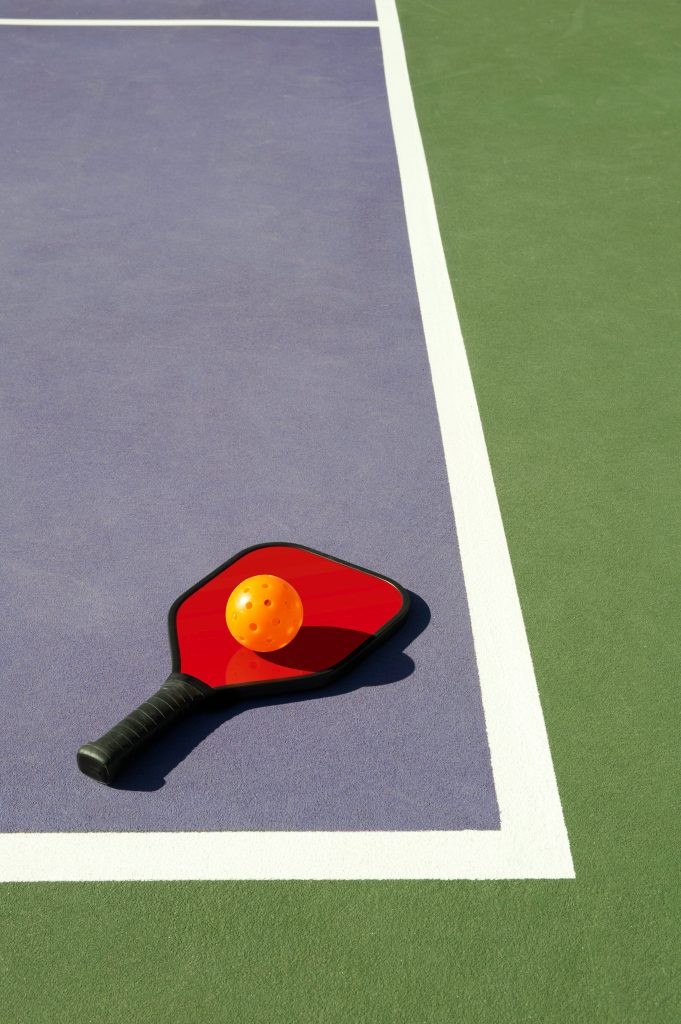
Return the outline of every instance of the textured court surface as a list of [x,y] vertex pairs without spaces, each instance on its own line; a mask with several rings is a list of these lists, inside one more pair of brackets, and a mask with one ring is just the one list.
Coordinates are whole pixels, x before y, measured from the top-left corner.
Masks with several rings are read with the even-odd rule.
[[[498,818],[455,529],[409,251],[377,29],[338,28],[62,29],[4,28],[0,82],[5,105],[3,187],[11,197],[3,217],[3,306],[12,343],[5,364],[3,409],[14,440],[3,473],[6,513],[3,530],[10,595],[6,655],[15,701],[2,722],[6,796],[0,814],[3,830],[368,829],[498,828]],[[164,616],[177,594],[247,545],[277,539],[297,541],[386,573],[419,596],[410,631],[323,699],[291,700],[198,717],[150,752],[106,797],[70,767],[79,744],[101,733],[158,688],[169,668]]]
[[680,616],[672,569],[678,562],[678,369],[678,112],[679,54],[671,29],[680,26],[670,4],[654,3],[643,11],[612,4],[515,11],[490,0],[481,4],[400,4],[410,68],[446,246],[528,628],[577,870],[575,882],[274,884],[198,884],[9,886],[2,889],[3,976],[12,1020],[71,1020],[91,1003],[100,1019],[316,1021],[671,1021],[679,1015],[671,952],[678,899],[674,879],[678,839],[672,791],[675,628]]

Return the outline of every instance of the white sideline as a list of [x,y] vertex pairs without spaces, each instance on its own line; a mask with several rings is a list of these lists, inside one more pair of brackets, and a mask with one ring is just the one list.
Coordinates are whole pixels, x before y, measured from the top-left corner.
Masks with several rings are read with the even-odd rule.
[[[500,810],[502,844],[491,858],[490,877],[536,877],[574,877],[574,870],[528,643],[475,394],[441,240],[425,155],[420,137],[396,8],[393,0],[376,0],[390,105],[414,267],[452,498],[475,646],[496,791]],[[452,855],[456,845],[452,832]]]
[[528,644],[470,372],[453,297],[417,120],[394,0],[376,0],[390,109],[403,191],[408,230],[466,585],[501,824],[500,831],[334,832],[23,833],[0,836],[0,881],[68,880],[277,879],[459,879],[574,878],[574,870]]
[[378,21],[308,20],[201,19],[60,19],[0,18],[0,26],[41,27],[127,27],[135,28],[144,27],[252,27],[333,28],[352,28],[377,27]]

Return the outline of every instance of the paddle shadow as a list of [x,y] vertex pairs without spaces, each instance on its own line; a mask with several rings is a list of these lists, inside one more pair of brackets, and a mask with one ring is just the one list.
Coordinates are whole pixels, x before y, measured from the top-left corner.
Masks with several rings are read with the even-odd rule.
[[163,787],[168,774],[211,734],[229,720],[246,710],[319,699],[330,699],[366,686],[386,685],[409,677],[415,669],[414,661],[404,651],[426,628],[431,618],[430,610],[424,599],[410,591],[411,605],[407,619],[398,631],[354,669],[331,685],[318,689],[248,700],[233,701],[226,706],[195,713],[192,717],[158,739],[123,770],[112,788],[130,791],[155,791]]

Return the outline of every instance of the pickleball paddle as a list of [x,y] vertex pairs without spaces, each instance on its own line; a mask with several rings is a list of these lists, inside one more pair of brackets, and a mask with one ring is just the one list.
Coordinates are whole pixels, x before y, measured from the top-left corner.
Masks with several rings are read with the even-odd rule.
[[[98,740],[83,745],[76,754],[79,770],[100,782],[111,784],[121,768],[143,747],[177,721],[220,697],[244,698],[260,695],[275,695],[328,685],[348,671],[397,629],[409,613],[409,594],[399,584],[384,576],[301,545],[276,542],[245,549],[186,591],[173,603],[167,618],[173,670],[159,690]],[[229,632],[225,618],[226,602],[233,590],[243,579],[267,573],[288,581],[301,596],[304,612],[303,624],[293,642],[273,653],[257,653],[241,646]]]

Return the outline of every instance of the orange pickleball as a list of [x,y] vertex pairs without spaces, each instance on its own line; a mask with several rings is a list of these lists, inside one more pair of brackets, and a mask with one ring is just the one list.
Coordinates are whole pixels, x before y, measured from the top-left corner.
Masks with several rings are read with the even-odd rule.
[[278,650],[288,645],[299,632],[303,619],[303,606],[300,596],[293,586],[283,579],[273,575],[256,575],[243,580],[230,594],[226,607],[226,623],[231,634],[238,643],[253,651],[265,653]]

